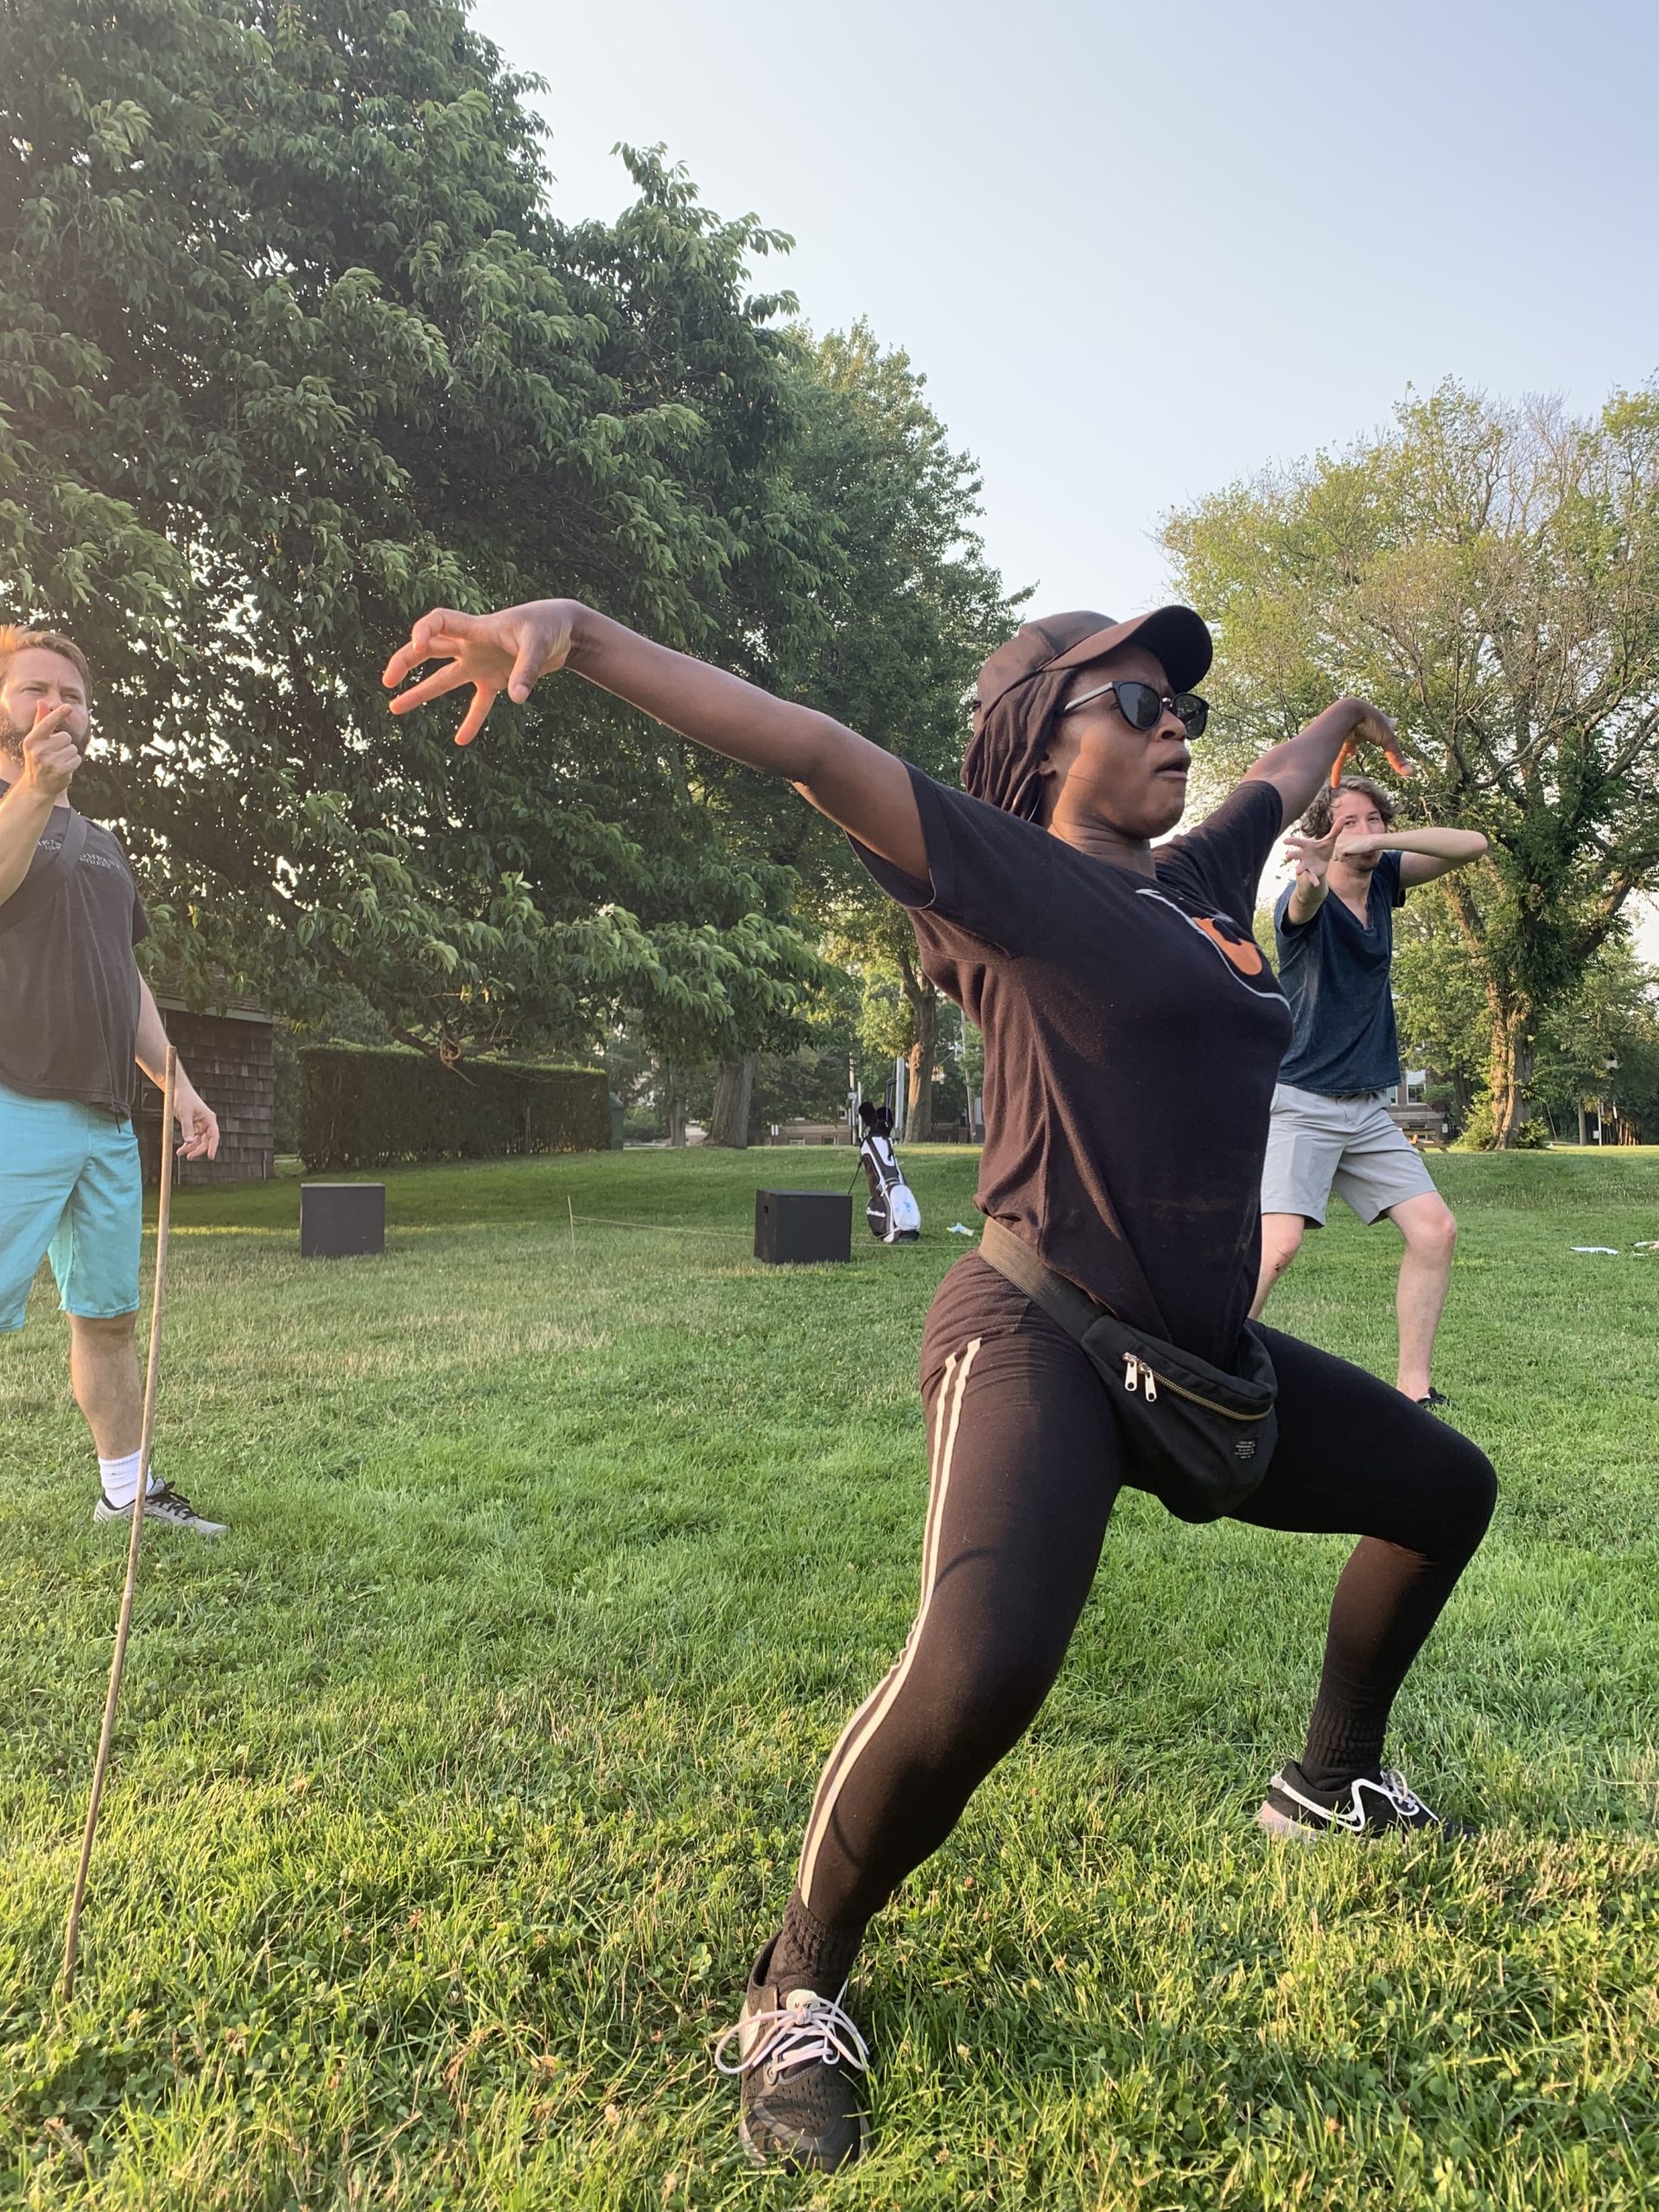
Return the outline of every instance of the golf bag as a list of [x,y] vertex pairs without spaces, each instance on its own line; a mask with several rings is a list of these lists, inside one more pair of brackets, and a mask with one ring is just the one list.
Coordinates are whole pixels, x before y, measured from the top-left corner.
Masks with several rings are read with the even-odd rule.
[[916,1198],[905,1181],[891,1141],[894,1117],[889,1107],[865,1102],[858,1108],[864,1133],[859,1154],[870,1192],[865,1212],[872,1235],[885,1243],[917,1241],[920,1231],[920,1215]]

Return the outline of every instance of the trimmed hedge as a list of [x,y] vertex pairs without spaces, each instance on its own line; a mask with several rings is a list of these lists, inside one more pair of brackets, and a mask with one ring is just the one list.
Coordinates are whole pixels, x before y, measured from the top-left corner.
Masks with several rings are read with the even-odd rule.
[[611,1136],[607,1087],[603,1071],[473,1059],[454,1071],[404,1047],[308,1046],[300,1051],[300,1152],[310,1172],[372,1168],[399,1162],[609,1148]]

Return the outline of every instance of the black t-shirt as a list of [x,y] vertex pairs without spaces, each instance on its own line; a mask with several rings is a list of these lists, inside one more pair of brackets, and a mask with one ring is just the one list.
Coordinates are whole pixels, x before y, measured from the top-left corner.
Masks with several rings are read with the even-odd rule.
[[1284,821],[1279,792],[1264,781],[1242,783],[1197,830],[1154,850],[1155,880],[1078,851],[1038,826],[938,784],[912,768],[931,881],[920,884],[855,843],[874,880],[910,910],[925,971],[984,1035],[986,1137],[976,1203],[1120,1317],[1222,1366],[1229,1366],[1255,1286],[1259,1251],[1260,1183],[1274,1083],[1292,1025],[1284,998],[1250,931],[1257,880]]
[[1367,887],[1367,921],[1363,925],[1344,899],[1329,893],[1306,923],[1294,923],[1288,911],[1294,884],[1281,893],[1274,909],[1280,974],[1293,1014],[1294,1037],[1279,1076],[1281,1083],[1318,1094],[1338,1096],[1384,1090],[1399,1081],[1400,1055],[1390,983],[1393,910],[1406,901],[1399,851],[1383,852]]
[[58,806],[48,817],[16,898],[29,904],[8,921],[8,901],[0,905],[0,1084],[29,1096],[77,1101],[125,1117],[130,1110],[141,983],[132,949],[151,932],[125,853],[111,831],[89,822],[85,846],[73,865],[57,865],[52,893],[41,904],[29,887],[55,861],[72,819],[72,809]]

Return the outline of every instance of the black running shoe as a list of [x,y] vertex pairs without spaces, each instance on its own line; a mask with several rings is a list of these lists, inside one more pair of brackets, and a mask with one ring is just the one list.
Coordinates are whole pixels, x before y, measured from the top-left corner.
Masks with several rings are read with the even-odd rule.
[[[837,1999],[830,2001],[806,1986],[786,1989],[766,1981],[774,1946],[768,1945],[753,1972],[739,2020],[721,2037],[714,2055],[718,2070],[739,2078],[741,2088],[740,2135],[745,2149],[755,2164],[795,2171],[834,2171],[859,2157],[868,2139],[868,2120],[860,2106],[855,2076],[867,2071],[868,2054],[864,2040]],[[734,2042],[738,2056],[734,2063],[725,2055]]]
[[1380,1770],[1328,1792],[1316,1789],[1296,1763],[1289,1763],[1272,1778],[1268,1792],[1256,1815],[1257,1824],[1270,1834],[1304,1841],[1328,1833],[1369,1835],[1404,1829],[1431,1830],[1450,1839],[1475,1834],[1470,1826],[1437,1815],[1411,1790],[1399,1770]]
[[1425,1395],[1414,1401],[1418,1407],[1427,1411],[1439,1413],[1448,1408],[1451,1403],[1450,1398],[1432,1386]]

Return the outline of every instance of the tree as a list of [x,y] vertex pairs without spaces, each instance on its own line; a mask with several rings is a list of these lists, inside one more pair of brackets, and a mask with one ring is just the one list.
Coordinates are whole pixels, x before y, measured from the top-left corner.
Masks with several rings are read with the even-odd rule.
[[1446,904],[1485,1007],[1485,1072],[1498,1143],[1507,1143],[1521,1121],[1540,1022],[1616,928],[1631,895],[1659,878],[1659,389],[1615,396],[1594,421],[1574,420],[1550,403],[1503,407],[1452,385],[1402,405],[1387,435],[1221,493],[1170,519],[1165,532],[1184,593],[1217,623],[1221,647],[1211,690],[1236,753],[1282,737],[1338,692],[1364,692],[1399,720],[1421,773],[1401,795],[1406,817],[1479,827],[1491,841],[1490,861],[1446,880]]
[[1464,938],[1442,880],[1414,892],[1395,919],[1392,978],[1401,1046],[1408,1062],[1428,1068],[1450,1090],[1447,1103],[1458,1128],[1466,1123],[1477,1096],[1484,1096],[1491,1043],[1489,1007],[1480,976],[1468,958]]
[[[966,704],[979,662],[1012,632],[1022,594],[1007,595],[978,537],[981,483],[972,458],[956,449],[925,397],[925,380],[901,350],[883,350],[863,322],[815,342],[804,332],[792,362],[800,407],[797,437],[779,494],[799,536],[819,518],[814,593],[764,632],[770,650],[760,679],[813,704],[933,774],[954,779],[967,733]],[[783,818],[772,792],[736,771],[720,779],[734,809],[746,810],[745,837],[804,876],[803,911],[816,919],[834,959],[896,977],[908,1019],[902,1046],[912,1067],[912,1137],[929,1135],[940,1014],[938,991],[919,971],[909,925],[855,861],[840,833],[804,808]]]
[[1649,1141],[1659,1136],[1659,972],[1641,961],[1626,937],[1610,938],[1589,963],[1578,987],[1552,1007],[1541,1024],[1535,1057],[1534,1095],[1559,1122],[1586,1141],[1586,1106],[1602,1100],[1616,1103],[1621,1120],[1635,1121]]
[[296,1013],[350,982],[398,1034],[452,1059],[486,1046],[586,1036],[619,1005],[671,1037],[750,1022],[798,1003],[817,967],[790,911],[793,878],[730,850],[688,791],[683,747],[579,684],[550,686],[458,759],[440,719],[392,725],[375,671],[414,613],[435,601],[474,607],[559,587],[682,644],[718,647],[736,606],[804,594],[811,531],[775,517],[768,493],[792,420],[785,296],[750,295],[749,264],[787,243],[751,219],[722,223],[656,154],[629,156],[640,197],[614,226],[556,222],[527,91],[453,0],[4,0],[0,127],[0,556],[14,616],[60,620],[92,655],[104,746],[83,772],[86,803],[124,823],[153,893],[159,949],[172,978],[198,998],[245,982]]

